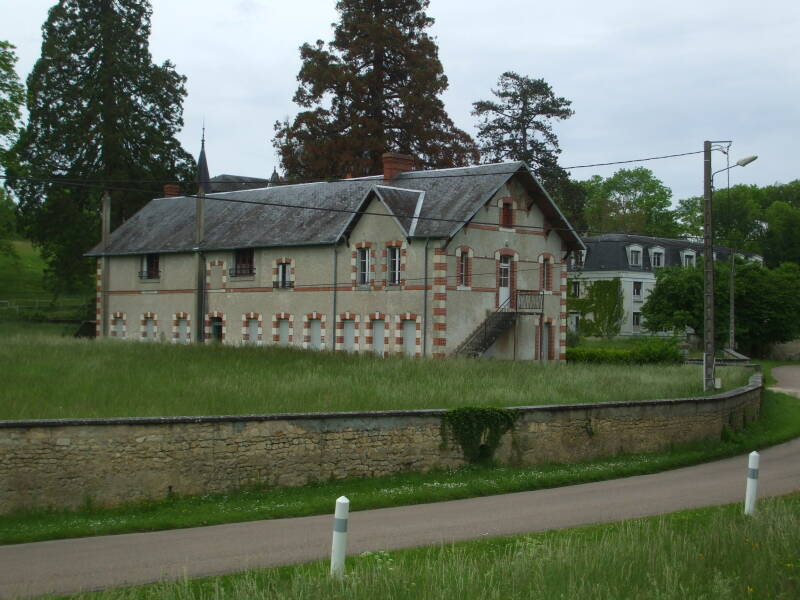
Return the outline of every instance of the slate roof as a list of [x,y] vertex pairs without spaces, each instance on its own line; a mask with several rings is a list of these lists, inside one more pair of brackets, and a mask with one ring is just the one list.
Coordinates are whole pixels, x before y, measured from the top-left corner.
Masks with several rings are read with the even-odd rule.
[[206,193],[217,193],[262,188],[266,187],[271,183],[267,179],[261,178],[223,174],[214,177],[209,180],[209,188]]
[[[687,249],[694,250],[698,257],[703,256],[703,243],[686,240],[645,236],[626,234],[609,233],[591,237],[584,237],[583,241],[587,250],[583,266],[572,270],[589,271],[652,271],[650,256],[650,249],[656,247],[664,248],[664,262],[661,266],[682,266],[681,251]],[[638,245],[642,247],[642,266],[629,265],[626,248],[631,245]],[[719,260],[727,260],[731,249],[721,246],[715,246],[715,251]],[[756,258],[757,254],[739,253],[751,258]]]
[[[406,236],[410,238],[449,238],[463,227],[505,182],[515,176],[525,186],[550,223],[572,249],[582,249],[583,244],[542,186],[523,162],[513,162],[462,168],[405,172],[387,182],[380,176],[305,184],[288,185],[213,194],[206,197],[204,251],[252,247],[270,247],[327,244],[335,243],[354,225],[358,217],[355,211],[363,210],[374,196],[379,197],[393,215]],[[171,197],[153,200],[111,234],[109,248],[105,253],[99,244],[87,256],[180,252],[194,250],[195,197]]]

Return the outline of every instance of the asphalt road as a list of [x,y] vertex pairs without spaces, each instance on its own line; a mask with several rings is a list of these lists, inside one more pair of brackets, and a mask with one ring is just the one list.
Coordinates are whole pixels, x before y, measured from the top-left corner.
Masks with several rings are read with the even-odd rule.
[[[396,549],[615,521],[743,500],[748,457],[737,457],[656,474],[544,490],[421,505],[351,512],[348,547],[349,554]],[[0,598],[26,597],[51,593],[69,593],[116,586],[140,584],[161,580],[212,575],[249,569],[305,562],[326,557],[330,553],[332,515],[261,521],[177,530],[0,546]],[[759,490],[759,497],[780,495],[800,490],[800,438],[762,451]],[[788,376],[800,384],[800,367],[790,367]],[[783,386],[789,383],[783,372],[775,374]],[[331,498],[331,514],[336,499]]]
[[772,369],[772,373],[778,383],[777,385],[770,389],[798,397],[800,397],[800,367],[792,365],[786,366],[776,367]]

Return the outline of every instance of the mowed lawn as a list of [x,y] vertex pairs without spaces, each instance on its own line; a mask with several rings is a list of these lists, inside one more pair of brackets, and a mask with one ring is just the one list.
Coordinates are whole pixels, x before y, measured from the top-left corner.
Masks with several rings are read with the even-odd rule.
[[[0,420],[59,418],[240,414],[445,408],[469,405],[517,406],[540,404],[623,401],[702,395],[700,366],[669,366],[541,365],[529,363],[459,359],[440,360],[392,358],[324,353],[278,348],[205,346],[106,340],[80,340],[24,325],[0,323],[0,397]],[[750,372],[737,367],[718,370],[727,389],[745,384]]]

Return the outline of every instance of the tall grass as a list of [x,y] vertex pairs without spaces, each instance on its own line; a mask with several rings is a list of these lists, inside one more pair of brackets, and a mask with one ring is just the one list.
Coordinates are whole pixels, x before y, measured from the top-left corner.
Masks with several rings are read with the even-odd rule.
[[376,552],[348,560],[346,576],[341,581],[329,578],[325,562],[204,579],[109,591],[78,596],[93,600],[176,599],[247,599],[346,598],[350,600],[396,600],[429,598],[496,599],[622,599],[633,598],[667,600],[739,598],[792,599],[800,598],[800,494],[762,501],[755,519],[742,516],[740,504],[677,513],[598,526],[396,552]]
[[[368,355],[322,353],[274,347],[180,346],[164,343],[81,340],[55,336],[29,335],[0,323],[0,360],[4,365],[0,419],[15,419],[193,415],[446,408],[468,404],[505,406],[642,400],[702,394],[701,372],[698,366],[671,366],[545,365],[506,361],[381,359]],[[726,388],[746,384],[748,373],[743,369],[720,370]]]

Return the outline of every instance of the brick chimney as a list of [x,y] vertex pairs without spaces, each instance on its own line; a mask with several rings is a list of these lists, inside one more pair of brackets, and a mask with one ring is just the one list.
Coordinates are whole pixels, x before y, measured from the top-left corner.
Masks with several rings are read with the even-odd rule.
[[387,152],[382,155],[383,165],[383,176],[385,181],[393,180],[399,174],[405,172],[412,171],[414,166],[414,157],[410,155],[398,154],[400,153]]
[[177,184],[165,184],[163,187],[163,197],[172,197],[181,196],[182,194],[180,186]]

